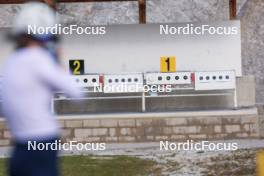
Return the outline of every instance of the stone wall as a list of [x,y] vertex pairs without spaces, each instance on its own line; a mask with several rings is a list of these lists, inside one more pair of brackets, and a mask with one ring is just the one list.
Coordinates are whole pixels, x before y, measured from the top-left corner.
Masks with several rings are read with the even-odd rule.
[[242,36],[242,55],[243,73],[249,75],[255,75],[256,79],[256,100],[259,111],[260,117],[260,126],[261,136],[264,137],[264,110],[263,112],[264,106],[264,52],[263,47],[264,49],[264,19],[262,18],[264,14],[264,0],[251,0],[246,2],[244,6],[241,10],[239,14],[239,18],[241,19],[242,29],[241,28]]
[[65,120],[61,122],[64,127],[63,134],[63,139],[67,141],[75,140],[85,142],[135,142],[158,141],[162,140],[181,141],[189,139],[198,140],[204,139],[207,140],[249,138],[254,138],[258,137],[258,129],[256,124],[257,120],[257,116],[252,115],[246,116],[236,116],[228,116],[224,117],[220,116],[202,117],[193,117],[157,118],[140,118],[118,119],[110,119],[78,120]]
[[[159,22],[157,23],[168,22],[183,22],[204,21],[208,21],[223,20],[228,19],[229,14],[228,5],[228,0],[176,0],[147,0],[147,22],[152,23]],[[59,4],[58,8],[59,14],[63,23],[68,24],[91,25],[114,24],[138,23],[138,9],[137,2],[106,2],[102,3],[75,3],[67,4],[63,3]],[[0,5],[0,26],[4,27],[10,26],[14,15],[20,9],[20,5]],[[245,0],[239,0],[239,7],[242,5]]]
[[242,53],[243,73],[247,75],[255,75],[256,79],[256,90],[257,94],[256,99],[257,103],[263,105],[264,103],[264,46],[264,19],[262,18],[264,14],[264,0],[249,0],[244,6],[241,10],[239,16],[241,20],[242,30],[241,28],[242,36]]
[[[177,141],[192,140],[209,140],[232,139],[239,139],[258,138],[259,134],[257,108],[252,108],[250,109],[246,109],[234,111],[207,111],[203,112],[199,111],[189,112],[159,113],[155,113],[119,114],[111,114],[72,116],[64,116],[58,117],[62,128],[62,141],[65,142],[73,141],[84,142],[106,142],[111,143],[120,142],[144,142],[148,141],[157,142],[161,140]],[[0,121],[0,146],[10,145],[11,135],[6,126],[4,121]]]

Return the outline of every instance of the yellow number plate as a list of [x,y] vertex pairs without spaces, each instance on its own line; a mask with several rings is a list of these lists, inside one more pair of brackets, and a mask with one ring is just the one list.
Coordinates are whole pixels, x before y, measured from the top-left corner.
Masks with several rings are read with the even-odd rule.
[[70,72],[74,75],[79,75],[84,74],[84,60],[70,60],[69,63]]
[[257,167],[257,176],[264,176],[264,151],[260,151],[258,152],[257,153],[256,161]]
[[166,56],[162,56],[160,59],[160,72],[176,72],[176,60],[175,56],[171,56],[167,57]]

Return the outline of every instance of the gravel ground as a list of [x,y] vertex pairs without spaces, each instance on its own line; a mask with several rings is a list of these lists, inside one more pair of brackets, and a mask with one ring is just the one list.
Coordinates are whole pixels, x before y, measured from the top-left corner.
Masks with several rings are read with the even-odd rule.
[[[107,144],[106,151],[78,151],[62,152],[61,155],[88,155],[103,156],[124,155],[138,157],[140,158],[153,160],[157,162],[157,167],[162,169],[162,175],[167,176],[237,176],[252,176],[256,174],[255,172],[256,164],[255,159],[256,154],[259,150],[264,149],[264,140],[227,140],[223,141],[217,141],[217,143],[223,142],[228,143],[238,143],[238,150],[234,151],[211,151],[207,150],[201,151],[195,151],[191,150],[187,151],[179,150],[181,151],[160,150],[159,143],[140,143],[118,144]],[[8,155],[10,148],[0,148],[0,156],[3,157],[9,156]]]

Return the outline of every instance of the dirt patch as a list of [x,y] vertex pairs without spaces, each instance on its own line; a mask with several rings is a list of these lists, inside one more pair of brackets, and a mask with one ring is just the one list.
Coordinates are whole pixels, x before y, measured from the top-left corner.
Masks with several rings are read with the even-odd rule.
[[252,150],[246,149],[244,150],[238,150],[224,155],[222,154],[217,155],[219,156],[212,157],[206,162],[202,162],[198,163],[201,167],[206,169],[202,171],[202,175],[207,176],[251,176],[256,175],[256,152],[259,150]]

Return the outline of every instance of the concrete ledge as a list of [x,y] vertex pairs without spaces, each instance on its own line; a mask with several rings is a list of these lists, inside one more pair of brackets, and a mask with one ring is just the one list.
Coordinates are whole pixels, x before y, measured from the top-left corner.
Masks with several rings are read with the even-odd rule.
[[63,115],[56,117],[60,120],[75,119],[103,119],[108,118],[110,119],[117,118],[162,118],[167,117],[165,118],[174,117],[189,117],[210,116],[229,116],[250,115],[255,115],[259,114],[257,108],[253,107],[254,108],[247,108],[235,110],[213,110],[193,111],[187,111],[167,112],[156,112],[136,113],[118,113],[96,114],[76,115]]

